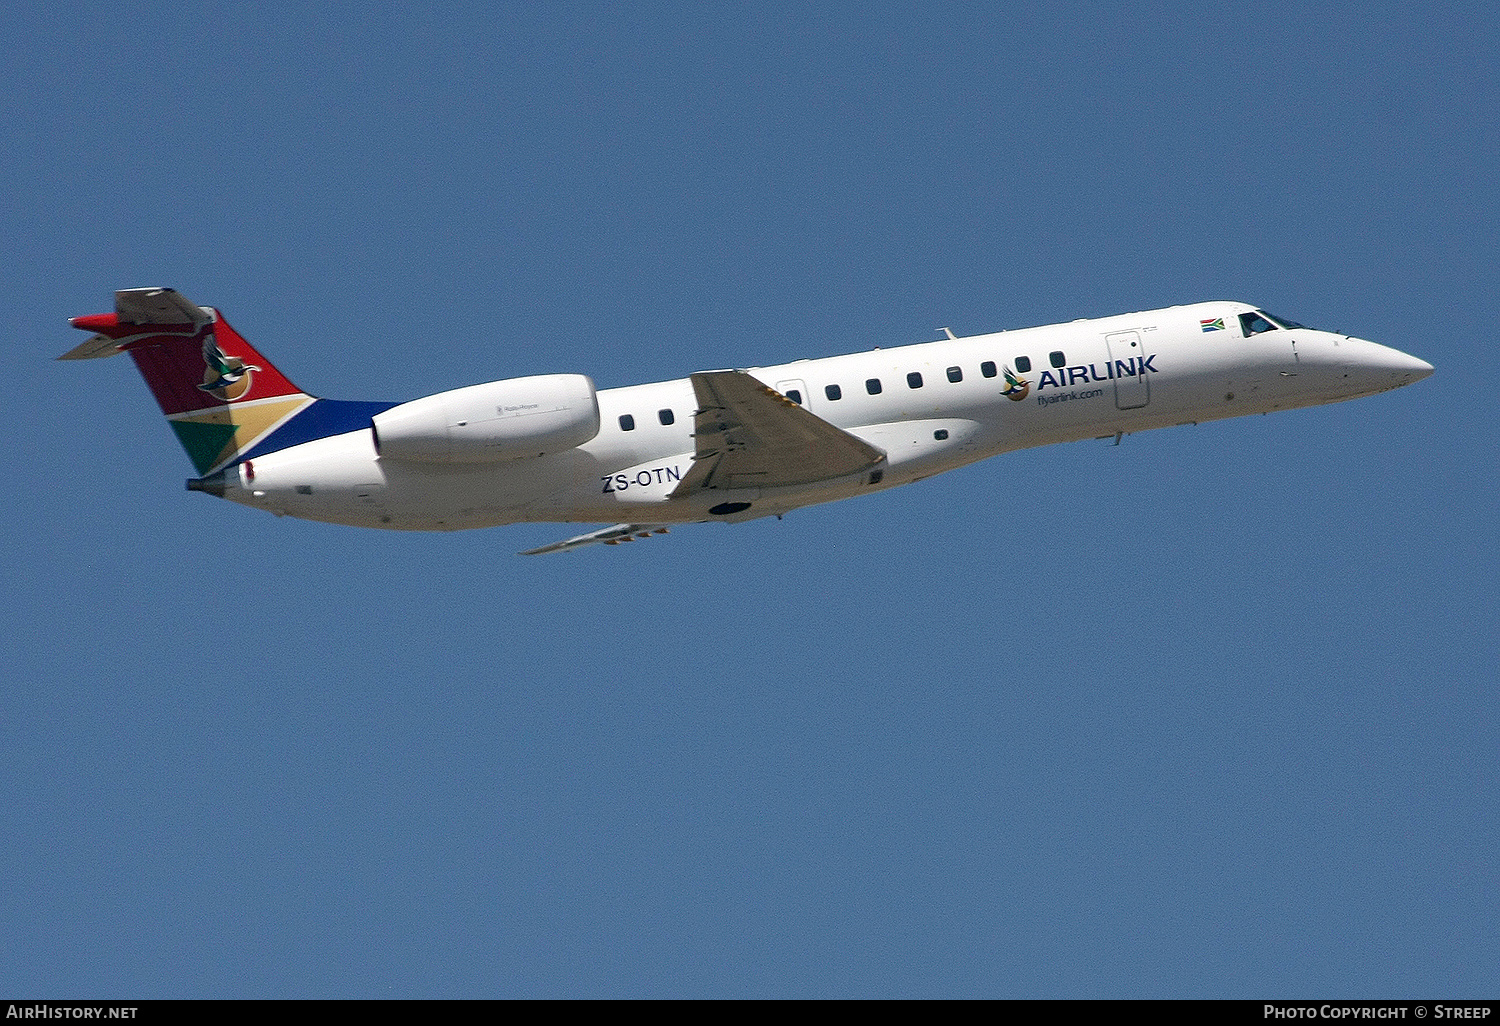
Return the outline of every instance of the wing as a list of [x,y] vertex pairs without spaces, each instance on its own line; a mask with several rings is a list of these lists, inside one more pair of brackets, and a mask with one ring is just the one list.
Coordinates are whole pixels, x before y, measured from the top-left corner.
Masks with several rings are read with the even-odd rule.
[[620,524],[520,553],[524,555],[533,555],[568,550],[590,544],[599,543],[613,545],[668,532],[667,525],[641,524]]
[[859,473],[879,465],[886,457],[885,453],[820,418],[748,374],[733,370],[695,373],[691,378],[699,408],[695,415],[695,452],[693,466],[671,494],[674,498],[702,490],[802,485]]

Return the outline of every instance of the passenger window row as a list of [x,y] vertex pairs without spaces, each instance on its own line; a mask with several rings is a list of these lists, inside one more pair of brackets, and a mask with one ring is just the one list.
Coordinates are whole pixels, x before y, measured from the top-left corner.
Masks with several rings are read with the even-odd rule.
[[[659,410],[657,416],[661,425],[667,426],[675,423],[675,412],[669,408]],[[619,424],[622,431],[632,431],[636,428],[634,417],[630,414],[619,415]]]
[[[871,395],[878,395],[883,393],[883,384],[880,378],[870,378],[865,381],[866,392]],[[906,375],[907,386],[912,390],[924,387],[924,378],[920,372],[911,372]],[[965,377],[961,366],[951,366],[946,369],[947,380],[952,383],[961,383]],[[986,378],[995,378],[999,373],[996,363],[992,361],[985,361],[980,364],[981,374]],[[842,397],[841,386],[837,384],[825,385],[825,395],[829,401],[839,401]],[[1029,373],[1032,367],[1030,358],[1026,356],[1017,356],[1014,361],[1018,373]],[[1055,351],[1049,354],[1049,360],[1054,369],[1066,366],[1065,354],[1061,351]]]
[[[906,375],[907,388],[915,390],[924,387],[923,373],[914,371]],[[883,384],[880,378],[873,377],[865,380],[866,392],[872,396],[882,394]],[[837,384],[827,384],[824,390],[827,401],[840,401],[843,397],[841,386]],[[951,383],[961,383],[965,377],[961,366],[951,366],[946,369],[946,378]],[[984,361],[979,365],[982,376],[986,378],[994,378],[999,374],[996,362]],[[1016,371],[1023,374],[1031,372],[1032,364],[1029,356],[1017,356],[1014,360]],[[1067,364],[1063,351],[1054,351],[1049,354],[1049,362],[1053,368],[1062,368]],[[657,414],[659,422],[665,426],[675,423],[675,413],[670,409],[660,409]],[[619,418],[621,431],[633,431],[636,425],[632,414],[622,414]],[[803,404],[800,392],[792,389],[787,396],[799,405]]]

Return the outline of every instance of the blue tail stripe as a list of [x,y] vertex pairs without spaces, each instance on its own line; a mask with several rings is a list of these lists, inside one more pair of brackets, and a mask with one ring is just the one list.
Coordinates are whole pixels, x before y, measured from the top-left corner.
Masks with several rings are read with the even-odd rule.
[[314,403],[269,435],[251,450],[243,454],[236,462],[255,458],[313,440],[367,428],[374,416],[400,404],[392,402],[370,402],[317,399]]

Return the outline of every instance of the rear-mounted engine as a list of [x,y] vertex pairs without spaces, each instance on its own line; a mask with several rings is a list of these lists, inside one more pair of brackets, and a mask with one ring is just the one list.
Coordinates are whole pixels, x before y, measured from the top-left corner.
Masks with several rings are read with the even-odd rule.
[[477,463],[533,457],[577,447],[595,437],[600,429],[600,415],[593,381],[585,375],[546,375],[503,380],[444,392],[399,405],[372,418],[376,449],[382,458],[447,463]]

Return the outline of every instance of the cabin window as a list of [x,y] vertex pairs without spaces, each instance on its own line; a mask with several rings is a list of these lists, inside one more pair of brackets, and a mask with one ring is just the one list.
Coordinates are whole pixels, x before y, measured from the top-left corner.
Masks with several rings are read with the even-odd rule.
[[868,394],[875,395],[881,394],[882,390],[882,385],[880,379],[876,378],[872,378],[866,380],[865,384]]
[[949,432],[945,429],[939,429],[933,432],[934,439],[940,441],[947,440],[949,437]]
[[631,431],[635,429],[635,423],[633,415],[627,414],[619,416],[619,424],[622,431]]
[[840,400],[842,395],[841,388],[838,384],[825,385],[825,395],[829,401],[836,401]]
[[909,388],[916,389],[923,387],[923,378],[921,372],[909,372],[906,377]]
[[1053,368],[1063,368],[1066,364],[1066,360],[1064,352],[1060,351],[1054,351],[1049,354],[1049,360]]
[[787,398],[799,405],[803,405],[802,395],[800,390],[796,389],[789,389],[784,393]]
[[675,413],[670,409],[661,409],[658,413],[660,423],[665,426],[675,423]]
[[1255,334],[1277,330],[1275,325],[1258,313],[1240,315],[1239,318],[1245,338]]
[[949,381],[953,383],[958,383],[962,381],[963,377],[963,373],[961,367],[955,366],[947,368],[946,374]]
[[981,374],[987,378],[993,378],[997,376],[997,369],[996,364],[992,361],[986,361],[980,364]]
[[1019,373],[1027,373],[1031,371],[1031,362],[1028,356],[1017,356],[1014,361],[1016,369]]

